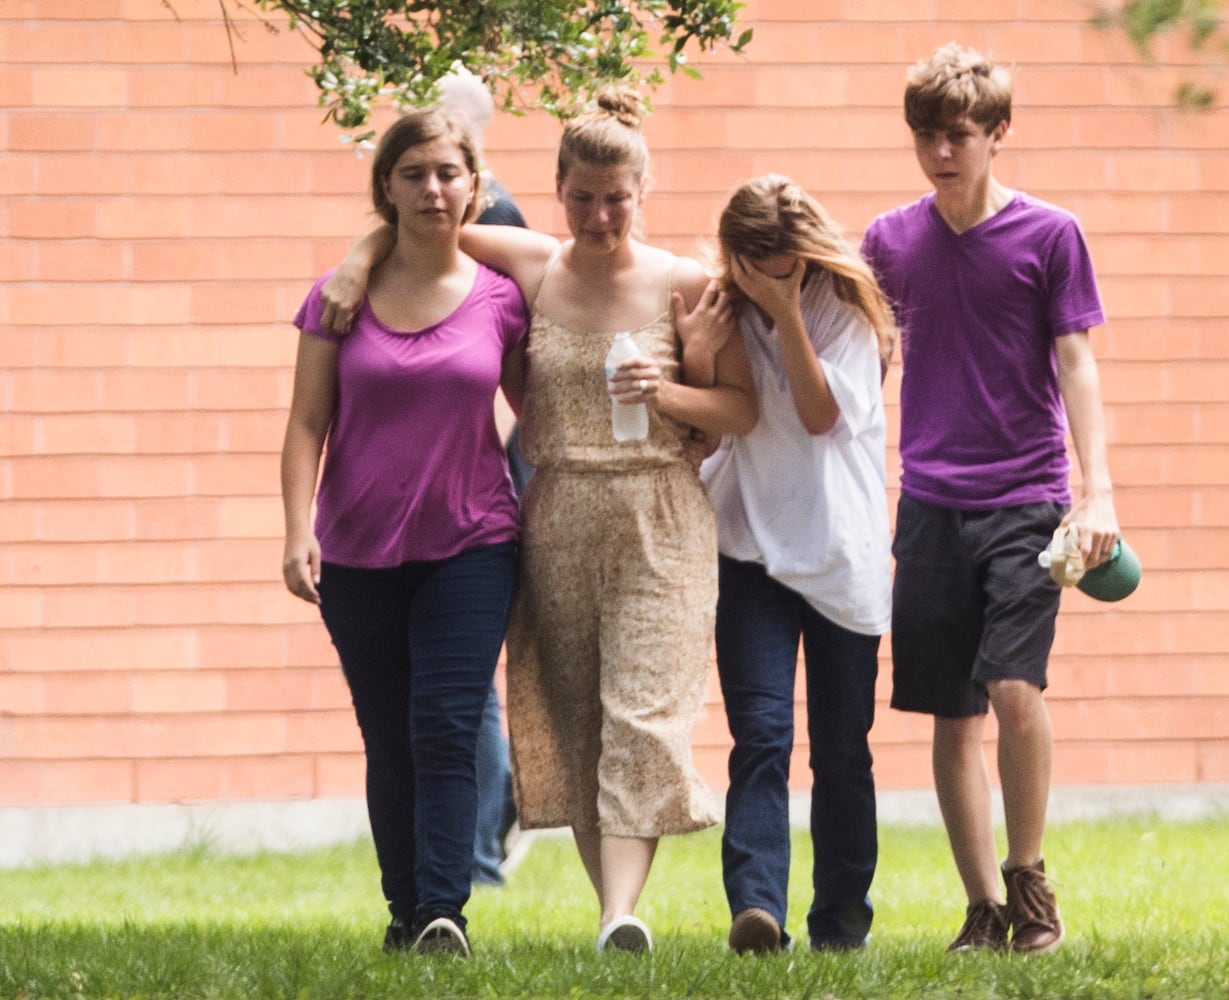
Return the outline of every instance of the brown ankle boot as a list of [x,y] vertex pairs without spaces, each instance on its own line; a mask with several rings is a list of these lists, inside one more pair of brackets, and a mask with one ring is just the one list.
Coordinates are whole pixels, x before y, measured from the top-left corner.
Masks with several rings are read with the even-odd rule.
[[957,936],[947,948],[948,953],[980,950],[1005,951],[1008,945],[1009,926],[1006,906],[991,899],[982,899],[967,906],[965,922]]
[[1020,953],[1048,953],[1056,951],[1062,943],[1065,932],[1054,893],[1045,875],[1044,859],[1040,859],[1034,864],[1003,870],[1007,891],[1007,916],[1012,932],[1010,950]]

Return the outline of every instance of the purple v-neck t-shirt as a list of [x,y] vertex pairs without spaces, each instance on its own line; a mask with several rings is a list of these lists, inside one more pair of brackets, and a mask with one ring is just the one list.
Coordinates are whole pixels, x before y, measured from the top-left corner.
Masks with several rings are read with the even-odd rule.
[[329,430],[317,501],[316,532],[325,561],[356,568],[389,568],[408,562],[446,559],[472,547],[512,540],[518,536],[518,509],[505,454],[493,413],[504,355],[525,338],[529,316],[518,286],[506,277],[480,265],[471,292],[450,316],[420,331],[399,331],[384,325],[364,301],[348,336],[338,337],[321,328],[321,287],[331,271],[317,281],[293,321],[301,330],[337,343],[337,408]]
[[982,510],[1046,501],[1070,504],[1069,461],[1065,444],[1066,420],[1059,389],[1055,339],[1105,322],[1091,260],[1077,220],[1068,212],[1018,192],[1000,212],[963,233],[953,232],[935,207],[933,194],[876,218],[864,237],[862,249],[893,305],[902,331],[901,433],[902,491],[922,501],[957,509]]

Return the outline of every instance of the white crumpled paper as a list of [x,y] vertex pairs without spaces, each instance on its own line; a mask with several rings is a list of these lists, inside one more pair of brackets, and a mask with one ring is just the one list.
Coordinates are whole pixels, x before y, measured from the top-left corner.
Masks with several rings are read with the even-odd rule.
[[1063,586],[1074,586],[1081,580],[1085,572],[1084,560],[1080,552],[1078,530],[1076,525],[1073,524],[1056,528],[1048,548],[1041,553],[1038,560],[1040,565],[1048,569],[1049,574],[1054,581]]

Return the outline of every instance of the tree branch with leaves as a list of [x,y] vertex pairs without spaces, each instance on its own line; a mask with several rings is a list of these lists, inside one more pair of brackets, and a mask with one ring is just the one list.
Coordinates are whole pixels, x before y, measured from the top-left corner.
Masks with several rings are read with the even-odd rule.
[[704,51],[723,45],[738,53],[751,41],[752,31],[738,31],[735,17],[743,5],[733,0],[483,0],[219,0],[229,34],[235,34],[235,22],[226,5],[264,15],[282,14],[289,19],[289,28],[302,34],[319,56],[310,70],[327,117],[358,140],[371,136],[368,126],[373,108],[384,102],[399,106],[424,104],[433,98],[436,81],[460,65],[484,80],[505,109],[540,107],[561,117],[581,106],[601,84],[615,80],[655,87],[664,80],[659,67],[699,76],[687,63],[688,49]]

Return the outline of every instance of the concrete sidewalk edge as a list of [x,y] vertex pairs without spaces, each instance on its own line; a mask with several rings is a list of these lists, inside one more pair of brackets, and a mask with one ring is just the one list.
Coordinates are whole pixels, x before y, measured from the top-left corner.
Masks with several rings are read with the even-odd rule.
[[[360,799],[321,799],[313,800],[171,804],[123,804],[76,806],[0,807],[0,870],[46,863],[74,863],[99,858],[123,858],[199,846],[227,853],[303,850],[356,840],[369,835],[365,803]],[[1154,815],[1166,823],[1229,816],[1229,783],[1170,786],[1058,786],[1051,791],[1050,822],[1130,815]],[[881,791],[878,797],[879,819],[882,824],[937,824],[940,818],[932,790]],[[791,799],[791,822],[802,829],[808,824],[809,800],[805,793],[796,793]],[[1002,824],[1001,799],[995,794],[996,823]],[[539,833],[529,831],[524,849]]]

